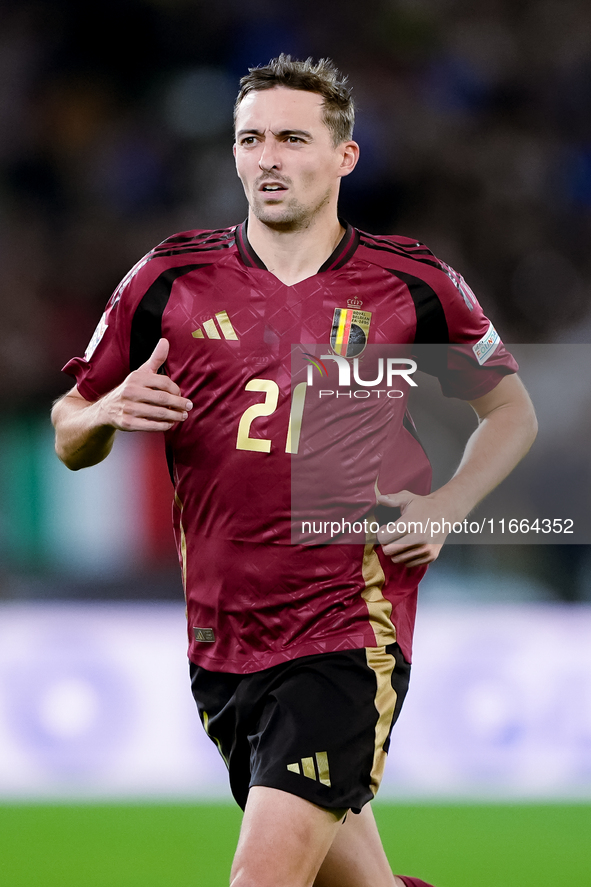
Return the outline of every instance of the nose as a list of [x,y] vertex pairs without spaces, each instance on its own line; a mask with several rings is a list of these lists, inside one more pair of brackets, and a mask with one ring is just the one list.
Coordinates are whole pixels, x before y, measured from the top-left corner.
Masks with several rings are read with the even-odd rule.
[[275,139],[267,137],[264,142],[261,154],[258,163],[260,169],[265,172],[280,168],[280,161],[277,150]]

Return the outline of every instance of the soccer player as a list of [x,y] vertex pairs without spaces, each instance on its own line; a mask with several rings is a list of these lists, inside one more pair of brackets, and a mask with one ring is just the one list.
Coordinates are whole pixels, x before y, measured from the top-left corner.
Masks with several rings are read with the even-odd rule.
[[[283,55],[243,77],[235,111],[235,161],[249,206],[247,221],[229,229],[185,232],[162,242],[134,267],[114,293],[83,358],[73,358],[65,368],[78,382],[53,408],[57,455],[73,470],[97,464],[110,453],[117,431],[163,431],[174,490],[174,524],[187,602],[191,683],[203,725],[228,765],[231,789],[245,813],[231,875],[231,887],[415,887],[425,882],[391,873],[369,804],[379,788],[392,727],[406,693],[418,582],[442,545],[422,529],[432,520],[460,521],[524,457],[535,435],[535,416],[514,364],[463,278],[411,238],[363,234],[337,217],[340,178],[353,172],[360,152],[352,138],[353,105],[349,90],[330,60],[300,62]],[[416,345],[451,343],[459,352],[433,364],[446,394],[469,400],[479,420],[454,478],[431,494],[428,465],[405,408]],[[381,506],[405,520],[366,537],[292,541],[291,498],[327,503],[317,492],[342,482],[352,483],[350,516],[360,525]],[[387,359],[389,345],[404,346],[407,357]],[[387,365],[390,378],[376,387]],[[346,483],[336,498],[348,499]]]

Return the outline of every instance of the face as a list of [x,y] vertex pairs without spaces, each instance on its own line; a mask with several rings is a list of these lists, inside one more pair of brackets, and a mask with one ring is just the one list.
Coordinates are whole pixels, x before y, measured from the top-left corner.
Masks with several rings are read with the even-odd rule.
[[357,160],[358,148],[355,142],[345,142],[335,148],[330,132],[322,119],[322,97],[318,94],[282,87],[250,92],[239,105],[236,120],[236,139],[234,150],[238,175],[242,181],[251,211],[262,223],[280,230],[297,230],[308,226],[324,210],[335,211],[341,177],[352,171]]

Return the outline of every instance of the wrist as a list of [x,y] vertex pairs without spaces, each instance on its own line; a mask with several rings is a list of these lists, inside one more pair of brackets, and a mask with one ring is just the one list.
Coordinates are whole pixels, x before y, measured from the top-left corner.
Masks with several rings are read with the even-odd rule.
[[110,392],[93,403],[90,409],[92,410],[90,423],[94,428],[94,432],[97,438],[103,438],[107,439],[115,433],[117,426],[112,414],[109,401]]
[[476,504],[466,490],[462,490],[462,485],[455,483],[453,479],[430,495],[435,507],[435,512],[440,520],[442,519],[452,524],[457,522],[461,522],[465,519]]

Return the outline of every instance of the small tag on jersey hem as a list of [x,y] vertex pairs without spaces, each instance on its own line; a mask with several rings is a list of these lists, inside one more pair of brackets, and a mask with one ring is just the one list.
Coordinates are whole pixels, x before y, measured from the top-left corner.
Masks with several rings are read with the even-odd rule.
[[195,641],[203,643],[210,643],[215,642],[215,634],[213,628],[207,628],[193,627],[193,632]]

